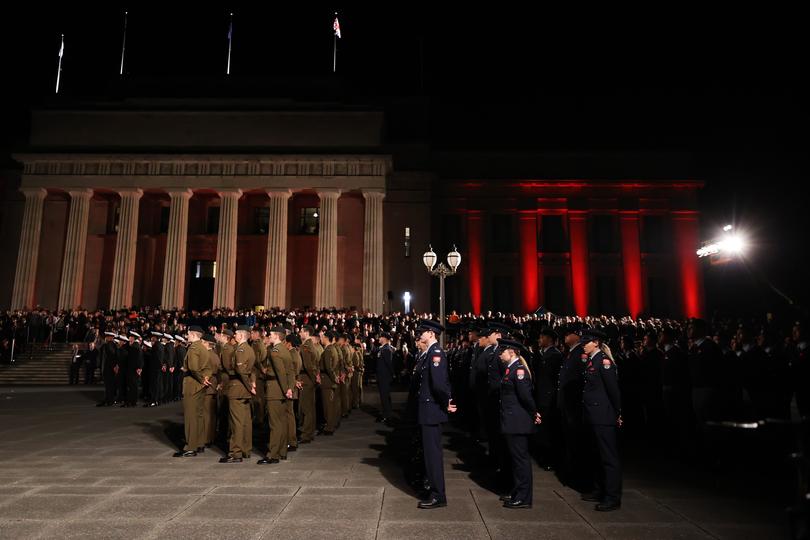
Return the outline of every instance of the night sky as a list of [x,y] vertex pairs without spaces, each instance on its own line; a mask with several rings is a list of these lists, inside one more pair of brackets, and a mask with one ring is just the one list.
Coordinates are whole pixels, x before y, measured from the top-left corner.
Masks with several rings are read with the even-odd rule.
[[807,34],[797,13],[740,10],[710,13],[673,4],[668,11],[583,11],[524,10],[497,6],[440,12],[404,3],[398,10],[337,5],[343,36],[338,45],[338,76],[332,75],[332,8],[235,8],[232,77],[224,78],[229,8],[199,7],[182,11],[139,8],[129,10],[125,81],[118,75],[124,9],[19,8],[4,12],[0,26],[4,98],[0,104],[0,152],[5,163],[9,151],[25,143],[29,107],[56,101],[53,95],[60,32],[66,35],[61,100],[139,96],[201,97],[280,96],[306,100],[325,99],[361,104],[417,98],[430,114],[401,120],[395,133],[398,140],[424,139],[435,149],[475,148],[497,150],[615,152],[676,152],[689,156],[688,166],[671,174],[707,181],[701,199],[705,236],[730,221],[749,231],[755,245],[745,263],[712,269],[707,275],[708,306],[730,310],[782,309],[787,305],[765,285],[765,278],[807,307],[810,289],[804,274],[810,221],[806,199],[800,196],[807,173],[807,87],[801,83],[807,72]]

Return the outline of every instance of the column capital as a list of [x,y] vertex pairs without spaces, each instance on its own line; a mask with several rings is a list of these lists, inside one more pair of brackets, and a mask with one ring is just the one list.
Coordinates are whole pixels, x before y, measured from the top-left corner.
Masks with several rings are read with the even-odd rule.
[[320,199],[328,198],[335,199],[339,198],[343,190],[336,188],[323,188],[321,189],[317,189],[316,192]]
[[267,189],[266,192],[268,196],[272,199],[279,198],[283,199],[287,199],[291,197],[292,193],[292,189]]
[[127,197],[139,199],[143,196],[143,190],[139,188],[121,188],[116,190],[121,198]]
[[43,188],[30,188],[26,187],[24,188],[20,188],[20,192],[27,198],[37,198],[44,199],[47,195],[47,190]]
[[362,189],[361,191],[364,199],[383,199],[386,195],[385,191],[380,189]]
[[65,191],[70,195],[71,199],[82,198],[90,198],[93,194],[93,190],[89,188],[70,188]]
[[237,188],[221,188],[216,191],[219,197],[223,199],[228,198],[236,198],[236,199],[240,198],[243,193],[241,189]]
[[164,191],[172,198],[178,197],[179,198],[189,198],[193,196],[192,190],[188,188],[168,188]]

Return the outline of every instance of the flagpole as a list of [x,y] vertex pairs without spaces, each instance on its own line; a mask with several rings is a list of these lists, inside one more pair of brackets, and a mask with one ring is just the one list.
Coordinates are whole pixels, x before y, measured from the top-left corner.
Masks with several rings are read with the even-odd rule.
[[57,75],[56,86],[55,92],[58,94],[59,90],[60,82],[62,60],[64,48],[64,33],[61,36],[61,44],[59,52],[59,59]]
[[123,36],[121,57],[119,74],[122,78],[123,74],[125,55],[126,39],[127,29],[127,19],[128,13],[126,10],[124,15],[123,30]]
[[233,16],[233,12],[230,12],[230,21],[228,37],[228,53],[227,60],[226,75],[230,75],[231,54],[232,44]]
[[[337,34],[337,30],[333,24],[333,73],[336,73],[336,52]],[[335,18],[334,20],[337,22],[338,13],[336,11],[334,14]]]

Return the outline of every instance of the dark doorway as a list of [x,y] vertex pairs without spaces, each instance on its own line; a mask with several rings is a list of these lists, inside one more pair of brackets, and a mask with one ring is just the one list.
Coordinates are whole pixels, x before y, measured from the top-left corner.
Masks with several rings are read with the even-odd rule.
[[190,309],[195,309],[200,310],[210,308],[213,301],[214,285],[216,273],[216,261],[211,261],[198,260],[192,261],[190,271],[189,300],[188,304]]

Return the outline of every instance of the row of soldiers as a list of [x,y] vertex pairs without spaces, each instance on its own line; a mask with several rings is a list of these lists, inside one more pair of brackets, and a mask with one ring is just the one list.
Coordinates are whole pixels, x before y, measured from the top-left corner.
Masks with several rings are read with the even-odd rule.
[[263,426],[266,418],[269,429],[267,451],[257,464],[272,464],[287,459],[288,452],[297,450],[299,444],[311,443],[315,438],[320,412],[321,426],[317,433],[321,435],[332,435],[352,409],[359,407],[362,400],[364,364],[362,344],[352,343],[347,335],[325,330],[316,333],[312,326],[303,326],[297,335],[278,325],[265,332],[244,324],[234,331],[224,329],[215,334],[206,334],[199,326],[190,326],[188,333],[189,348],[183,368],[183,394],[186,444],[176,457],[193,457],[213,444],[218,435],[227,442],[228,453],[220,463],[238,463],[250,457],[253,446],[253,424]]
[[105,332],[104,342],[99,348],[98,359],[105,388],[105,396],[96,406],[109,406],[134,407],[137,403],[139,384],[145,407],[152,407],[179,400],[182,396],[183,366],[188,344],[184,336],[154,331],[146,340],[138,332],[131,330],[127,335]]

